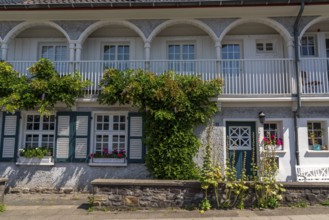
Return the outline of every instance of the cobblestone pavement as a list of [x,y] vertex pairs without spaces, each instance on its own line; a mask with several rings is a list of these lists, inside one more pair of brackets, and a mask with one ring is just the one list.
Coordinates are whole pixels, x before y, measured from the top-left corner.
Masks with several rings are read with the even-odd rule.
[[204,220],[329,220],[329,207],[319,206],[311,206],[304,208],[297,208],[283,207],[273,210],[248,210],[211,210],[202,214],[197,210],[190,211],[179,209],[159,209],[139,210],[113,211],[103,210],[88,212],[88,203],[87,194],[37,194],[10,194],[5,196],[6,211],[0,214],[0,219],[9,220],[43,220],[47,219],[52,220],[79,220],[118,219],[122,220],[125,219],[129,220],[138,219],[153,219],[172,220],[176,219],[183,220],[191,220],[195,219]]

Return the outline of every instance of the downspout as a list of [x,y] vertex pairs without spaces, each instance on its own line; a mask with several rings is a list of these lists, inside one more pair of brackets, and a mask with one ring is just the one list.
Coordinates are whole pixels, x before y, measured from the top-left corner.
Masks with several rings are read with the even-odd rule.
[[302,14],[304,10],[304,0],[301,0],[301,3],[299,12],[297,16],[293,27],[294,34],[294,38],[295,58],[295,70],[297,81],[296,79],[297,99],[297,108],[295,112],[294,110],[294,116],[295,136],[295,149],[296,165],[300,165],[299,154],[299,144],[298,140],[299,136],[298,131],[298,124],[297,122],[299,115],[301,107],[301,99],[300,86],[299,67],[299,60],[300,62],[299,55],[299,24]]

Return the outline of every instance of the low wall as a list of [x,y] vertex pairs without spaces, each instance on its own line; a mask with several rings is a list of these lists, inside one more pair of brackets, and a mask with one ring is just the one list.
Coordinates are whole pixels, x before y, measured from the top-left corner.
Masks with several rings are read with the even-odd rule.
[[7,183],[9,193],[60,193],[79,192],[83,191],[87,192],[91,192],[92,188],[90,184],[92,180],[100,178],[117,179],[123,179],[128,177],[136,179],[145,179],[150,178],[147,170],[144,164],[130,164],[126,167],[92,167],[85,163],[57,163],[53,166],[18,166],[12,162],[0,162],[0,177],[9,179]]
[[[186,208],[197,207],[203,198],[204,194],[201,188],[200,182],[196,181],[181,181],[159,180],[136,180],[128,179],[124,180],[104,179],[97,179],[93,181],[92,180],[94,205],[96,207],[107,207],[113,209],[121,209],[138,208],[142,209],[147,208],[164,208],[173,207]],[[286,205],[290,203],[297,203],[303,201],[307,202],[312,205],[327,200],[329,193],[329,184],[321,183],[283,183],[284,187],[286,191],[283,196],[282,204]],[[244,207],[252,206],[252,196],[249,197]],[[214,193],[208,193],[213,196],[210,199],[214,204],[215,200]],[[251,189],[247,195],[253,195],[254,193]]]
[[4,204],[4,197],[6,186],[6,182],[9,180],[6,178],[0,178],[0,204]]

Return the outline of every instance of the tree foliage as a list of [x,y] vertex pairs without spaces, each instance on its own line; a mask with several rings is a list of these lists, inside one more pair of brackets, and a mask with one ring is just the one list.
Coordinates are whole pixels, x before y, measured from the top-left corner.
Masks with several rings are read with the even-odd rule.
[[130,70],[125,71],[121,71],[113,69],[109,69],[104,72],[104,77],[101,82],[102,91],[98,98],[99,103],[112,105],[117,102],[121,104],[131,104],[137,107],[144,114],[145,120],[145,143],[147,147],[146,164],[151,173],[156,177],[162,179],[190,179],[195,178],[198,174],[196,166],[193,159],[200,145],[199,141],[193,132],[195,126],[206,122],[217,110],[216,103],[211,101],[210,98],[216,97],[221,93],[222,79],[216,79],[204,82],[200,77],[194,76],[185,76],[177,75],[172,72],[168,72],[160,75],[139,70],[134,72]]
[[28,110],[37,109],[42,114],[49,114],[54,111],[56,103],[60,102],[65,103],[67,107],[71,107],[75,102],[76,98],[82,95],[83,89],[89,85],[89,81],[83,81],[78,73],[75,73],[62,76],[57,72],[53,64],[48,59],[42,59],[28,69],[32,77],[21,76],[20,78],[18,71],[17,73],[8,63],[0,62],[0,105],[3,111],[13,112],[17,110]]

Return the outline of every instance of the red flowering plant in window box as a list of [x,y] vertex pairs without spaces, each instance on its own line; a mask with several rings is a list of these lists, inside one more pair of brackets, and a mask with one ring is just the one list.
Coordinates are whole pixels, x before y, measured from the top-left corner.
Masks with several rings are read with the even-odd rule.
[[282,138],[278,138],[276,133],[274,134],[269,133],[271,132],[266,132],[266,136],[263,139],[264,146],[265,150],[272,150],[270,149],[277,150],[282,150],[283,146],[283,142]]
[[103,151],[101,152],[99,151],[95,153],[91,153],[90,156],[90,158],[126,158],[126,151],[124,150],[119,150],[121,151],[115,150],[111,151],[113,152],[108,151],[108,149],[103,149]]

